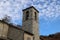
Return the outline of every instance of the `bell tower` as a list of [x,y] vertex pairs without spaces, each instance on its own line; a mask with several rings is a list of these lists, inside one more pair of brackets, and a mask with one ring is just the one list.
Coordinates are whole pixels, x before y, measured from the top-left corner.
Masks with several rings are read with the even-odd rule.
[[38,25],[38,15],[39,11],[36,9],[34,9],[36,8],[32,6],[30,7],[29,7],[23,10],[23,22],[22,29],[28,32],[33,34],[34,36],[34,38],[32,39],[37,40],[41,40],[39,38]]

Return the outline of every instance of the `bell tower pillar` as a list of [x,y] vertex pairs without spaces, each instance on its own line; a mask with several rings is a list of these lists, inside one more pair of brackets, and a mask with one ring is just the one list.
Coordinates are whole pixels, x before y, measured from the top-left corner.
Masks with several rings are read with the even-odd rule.
[[34,36],[34,38],[32,39],[37,40],[41,40],[39,38],[39,36],[38,27],[39,29],[38,24],[38,15],[39,11],[34,7],[33,6],[29,7],[23,10],[23,23],[22,27],[23,25],[22,29],[28,32],[33,34]]

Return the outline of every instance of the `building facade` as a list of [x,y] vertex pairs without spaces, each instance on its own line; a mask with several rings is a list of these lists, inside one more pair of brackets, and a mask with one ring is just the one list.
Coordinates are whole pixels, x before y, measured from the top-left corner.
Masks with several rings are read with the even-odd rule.
[[0,20],[0,40],[40,40],[39,36],[38,27],[38,13],[39,13],[37,9],[34,9],[36,8],[32,6],[30,7],[29,7],[23,10],[23,23],[22,28],[15,26],[4,21]]
[[38,10],[36,10],[33,6],[28,8],[27,8],[23,10],[23,22],[22,29],[30,33],[34,34],[34,40],[39,40],[39,36],[38,29],[38,12],[39,14]]

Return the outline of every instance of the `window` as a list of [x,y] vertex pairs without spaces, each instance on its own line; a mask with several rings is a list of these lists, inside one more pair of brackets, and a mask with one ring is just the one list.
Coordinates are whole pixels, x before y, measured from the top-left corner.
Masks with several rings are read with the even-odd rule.
[[37,19],[37,15],[35,11],[35,21]]
[[31,40],[30,36],[29,38],[28,36],[27,40]]
[[29,15],[29,11],[27,11],[26,14],[26,20],[28,20]]

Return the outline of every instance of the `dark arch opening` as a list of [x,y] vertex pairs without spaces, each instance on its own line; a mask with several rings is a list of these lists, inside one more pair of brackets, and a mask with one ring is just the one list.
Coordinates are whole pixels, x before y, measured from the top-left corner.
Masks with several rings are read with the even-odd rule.
[[37,13],[35,11],[35,21],[37,18]]
[[28,20],[29,16],[29,11],[27,11],[26,14],[26,20]]

